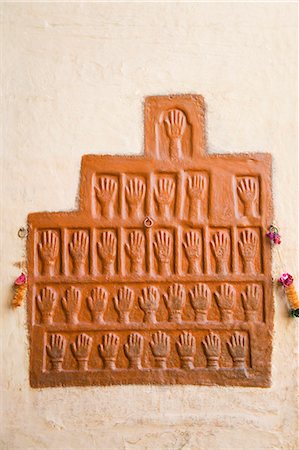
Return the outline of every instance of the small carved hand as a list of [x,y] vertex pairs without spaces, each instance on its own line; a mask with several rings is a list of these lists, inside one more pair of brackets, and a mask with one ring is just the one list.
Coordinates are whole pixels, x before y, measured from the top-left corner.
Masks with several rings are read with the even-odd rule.
[[103,360],[105,370],[106,369],[108,369],[115,370],[116,366],[116,360],[119,347],[119,341],[120,341],[118,336],[112,333],[107,333],[109,334],[104,335],[102,339],[103,343],[98,346],[98,348],[100,355]]
[[219,290],[215,292],[215,295],[218,306],[220,310],[222,320],[226,322],[232,320],[233,318],[233,310],[235,306],[236,300],[236,292],[233,286],[227,283],[225,283],[220,285]]
[[177,109],[174,109],[169,111],[165,120],[166,132],[170,140],[169,146],[170,156],[171,158],[176,159],[182,158],[182,145],[181,141],[186,128],[186,118],[185,114],[181,111]]
[[140,334],[136,333],[131,333],[128,337],[128,341],[124,346],[125,354],[129,361],[129,368],[136,369],[141,369],[141,359],[143,351],[143,338]]
[[66,292],[66,296],[62,298],[62,306],[66,316],[66,319],[67,323],[72,324],[77,324],[78,322],[78,315],[80,310],[81,304],[81,294],[80,290],[75,288],[76,287],[70,287]]
[[190,220],[202,221],[202,202],[206,194],[207,182],[205,176],[199,174],[188,177],[187,190],[190,199],[189,216]]
[[200,283],[196,285],[195,284],[194,288],[189,291],[190,298],[192,306],[195,312],[195,317],[196,321],[200,322],[204,322],[207,320],[207,316],[211,303],[211,292],[208,286],[204,283]]
[[49,230],[43,232],[41,236],[41,241],[38,245],[39,252],[42,262],[42,275],[46,275],[53,276],[55,271],[55,264],[57,259],[59,248],[59,240],[57,234],[54,232]]
[[162,178],[158,180],[158,181],[154,191],[156,200],[158,201],[160,215],[164,218],[169,220],[171,217],[171,204],[174,198],[175,188],[175,184],[173,180],[169,178]]
[[115,179],[108,177],[101,177],[99,180],[99,187],[95,187],[96,196],[99,203],[101,207],[101,213],[104,218],[108,219],[112,219],[114,215],[114,206],[117,190],[117,183]]
[[203,200],[206,192],[207,184],[205,176],[201,174],[196,174],[189,177],[187,186],[188,194],[190,198],[190,200]]
[[200,233],[195,231],[191,231],[185,234],[185,242],[183,242],[189,265],[188,268],[188,273],[193,274],[200,274],[201,272],[200,262],[201,254],[201,242]]
[[74,356],[77,361],[79,371],[80,370],[87,371],[88,369],[88,360],[90,355],[92,344],[93,339],[89,336],[87,334],[81,333],[83,334],[78,335],[75,343],[71,343],[71,348]]
[[125,286],[118,290],[118,295],[114,298],[114,302],[115,308],[119,316],[119,321],[122,323],[129,323],[129,319],[130,311],[132,310],[134,299],[134,291],[129,288]]
[[104,323],[104,321],[103,316],[107,306],[108,298],[108,294],[107,290],[101,287],[97,287],[97,288],[92,289],[91,294],[92,295],[87,298],[87,303],[88,307],[91,312],[91,314],[93,322],[100,324],[100,323]]
[[142,296],[139,297],[139,303],[140,307],[144,312],[144,322],[149,323],[156,323],[156,313],[158,309],[159,305],[160,296],[159,291],[156,287],[152,286],[150,286],[142,289]]
[[228,347],[230,353],[233,360],[233,366],[236,368],[244,369],[245,368],[245,364],[246,342],[246,337],[237,332],[235,332],[231,337],[230,341],[227,342]]
[[191,333],[184,331],[179,337],[179,342],[178,340],[176,344],[177,346],[177,350],[181,360],[181,365],[182,369],[193,369],[194,367],[194,357],[196,350],[196,342],[194,337]]
[[106,231],[102,233],[100,242],[97,243],[98,251],[99,255],[102,260],[103,269],[103,273],[107,275],[114,275],[115,271],[115,266],[114,268],[115,262],[117,249],[116,242],[116,237],[114,233],[109,231]]
[[257,312],[258,310],[261,298],[261,288],[259,285],[255,284],[249,284],[248,286],[247,284],[245,291],[241,293],[241,296],[243,305],[245,312],[246,320],[251,321],[256,321]]
[[172,239],[171,234],[167,231],[159,230],[155,235],[154,247],[156,256],[158,261],[158,270],[159,274],[165,276],[170,275],[170,261],[172,254]]
[[244,264],[244,269],[245,273],[253,274],[256,273],[255,264],[255,259],[257,251],[258,238],[255,232],[251,230],[245,230],[240,233],[239,245]]
[[228,271],[228,263],[230,251],[229,244],[229,235],[225,232],[220,231],[215,233],[211,242],[211,244],[215,258],[216,262],[216,273],[223,275],[227,275]]
[[239,182],[237,188],[238,194],[241,200],[244,205],[244,215],[250,217],[254,217],[255,215],[255,209],[254,211],[255,202],[257,195],[256,181],[252,178],[244,177]]
[[133,178],[135,179],[130,179],[125,189],[126,196],[128,203],[130,216],[136,219],[142,218],[143,214],[142,209],[145,196],[146,188],[144,181],[138,178]]
[[41,314],[42,322],[42,323],[47,324],[52,324],[53,322],[53,316],[57,298],[57,294],[56,293],[52,288],[46,287],[41,290],[39,295],[36,297],[37,303],[38,308]]
[[202,342],[204,350],[207,360],[207,367],[209,368],[218,369],[219,367],[219,361],[221,350],[221,341],[219,336],[218,335],[211,332]]
[[168,310],[169,316],[169,321],[178,323],[182,321],[182,312],[185,305],[186,298],[186,294],[184,286],[180,284],[175,283],[168,288],[167,294],[164,294],[163,299],[164,297],[165,304]]
[[87,233],[83,231],[78,231],[73,234],[73,238],[69,245],[70,254],[73,260],[73,274],[81,276],[85,274],[85,269],[86,259],[88,252],[89,237]]
[[50,359],[52,367],[52,370],[59,371],[63,370],[62,369],[62,365],[66,349],[66,340],[62,335],[58,334],[52,334],[50,338],[50,344],[46,344],[46,349],[48,356]]
[[150,343],[150,345],[152,352],[153,353],[157,369],[158,368],[165,369],[166,367],[166,360],[170,353],[170,338],[166,333],[159,331],[158,332],[152,335],[152,339]]
[[143,270],[142,269],[142,262],[144,257],[145,249],[145,241],[143,233],[139,231],[134,231],[129,234],[129,242],[125,246],[126,251],[131,261],[131,272],[135,274],[142,274]]

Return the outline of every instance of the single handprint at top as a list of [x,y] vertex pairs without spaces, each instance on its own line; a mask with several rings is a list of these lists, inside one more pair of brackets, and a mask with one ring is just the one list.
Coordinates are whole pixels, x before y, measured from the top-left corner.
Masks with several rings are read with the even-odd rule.
[[234,287],[227,283],[223,283],[225,284],[221,284],[217,291],[215,292],[215,296],[218,306],[220,310],[221,316],[222,321],[229,322],[233,320],[233,310],[235,306],[236,302],[236,291]]
[[103,360],[104,365],[104,369],[108,369],[115,370],[116,368],[116,360],[119,347],[119,342],[120,340],[118,336],[112,333],[107,333],[109,334],[104,335],[102,339],[103,343],[98,346],[98,348],[100,355]]
[[78,318],[79,313],[81,305],[81,294],[80,290],[75,288],[76,287],[71,287],[67,290],[66,291],[66,295],[61,299],[63,309],[65,313],[67,323],[72,324],[78,324],[79,321]]
[[195,312],[195,320],[198,322],[205,322],[207,319],[208,311],[210,307],[211,303],[211,296],[212,298],[211,292],[208,286],[203,283],[199,283],[192,288],[189,292],[192,307]]
[[144,322],[147,323],[156,323],[156,313],[158,309],[159,305],[160,297],[159,291],[156,287],[152,286],[149,286],[142,289],[142,294],[139,298],[139,304],[144,313]]
[[115,275],[115,262],[117,250],[116,239],[115,233],[110,231],[106,231],[101,234],[100,242],[97,243],[98,252],[100,257],[102,261],[102,270],[103,274],[108,275]]
[[89,240],[88,234],[84,231],[78,231],[73,234],[73,238],[69,245],[70,254],[73,260],[73,271],[74,275],[84,276],[86,269],[86,260],[88,252],[88,248]]
[[231,337],[230,341],[227,342],[228,348],[230,353],[233,360],[233,367],[241,369],[245,368],[246,346],[246,336],[243,335],[237,332],[235,332]]
[[38,245],[39,254],[42,261],[42,275],[46,275],[53,276],[55,272],[55,266],[58,255],[59,247],[59,239],[56,233],[50,230],[42,232],[41,241]]
[[186,254],[188,261],[188,274],[201,274],[201,266],[200,262],[201,256],[201,240],[200,233],[196,231],[188,231],[185,236],[185,241],[183,244]]
[[56,303],[57,299],[57,294],[52,288],[46,287],[41,290],[39,295],[36,297],[37,303],[38,308],[40,312],[42,320],[42,323],[47,324],[52,324],[53,322],[53,316]]
[[129,181],[125,188],[126,198],[128,203],[129,209],[129,213],[130,217],[137,219],[143,219],[143,204],[145,196],[146,188],[144,181],[138,178],[134,178],[129,180]]
[[81,333],[83,334],[78,335],[75,343],[71,343],[71,349],[75,358],[77,361],[78,366],[78,370],[87,371],[88,369],[88,360],[90,355],[92,344],[93,338],[87,335],[88,334]]
[[124,347],[125,354],[129,361],[129,368],[132,369],[140,369],[142,368],[141,363],[141,359],[143,351],[143,345],[144,337],[137,333],[132,333],[128,336],[128,340]]
[[177,350],[181,360],[181,365],[182,369],[193,369],[194,367],[194,357],[196,350],[196,341],[194,336],[189,332],[184,331],[179,337],[179,339],[176,344],[177,346]]
[[245,317],[247,321],[256,321],[259,307],[261,300],[261,288],[259,285],[255,284],[249,284],[248,286],[247,284],[245,291],[241,293],[241,296],[243,305],[245,312]]
[[95,187],[96,196],[101,208],[101,214],[104,218],[108,219],[112,219],[114,215],[114,207],[117,191],[117,184],[116,180],[110,177],[100,177],[99,182],[99,186]]
[[187,183],[187,190],[190,201],[189,210],[189,219],[197,221],[201,221],[203,217],[203,201],[205,197],[207,188],[207,181],[205,176],[201,174],[196,174],[189,177]]
[[255,259],[257,252],[258,239],[257,235],[254,231],[246,229],[240,233],[240,237],[239,244],[240,252],[243,260],[244,268],[244,273],[252,274],[256,273]]
[[167,276],[171,273],[170,267],[170,263],[172,255],[172,237],[170,232],[161,230],[155,234],[155,239],[153,244],[156,256],[158,263],[158,272],[160,275]]
[[122,323],[129,323],[129,316],[133,306],[134,300],[134,291],[128,287],[124,286],[118,290],[118,294],[113,298],[114,302],[115,308],[119,316],[119,321]]
[[211,332],[206,337],[202,342],[202,343],[207,360],[207,367],[209,368],[218,369],[219,367],[219,361],[221,350],[221,341],[219,336],[218,335]]
[[157,368],[166,369],[166,360],[170,353],[170,338],[166,333],[159,331],[152,335],[152,340],[150,341],[150,345],[152,352],[153,353],[156,365]]
[[182,321],[182,314],[186,299],[186,292],[184,286],[176,283],[168,287],[167,293],[163,296],[169,315],[169,321],[179,323]]
[[100,323],[104,323],[104,319],[103,316],[107,306],[108,298],[108,291],[105,289],[101,287],[97,287],[92,289],[91,294],[87,299],[87,303],[88,307],[91,312],[91,314],[93,322],[100,324]]
[[256,217],[255,204],[257,196],[257,186],[255,178],[245,177],[239,180],[237,187],[237,191],[239,196],[241,200],[244,205],[244,215],[248,217]]
[[211,244],[212,249],[215,257],[216,265],[216,273],[223,275],[227,275],[228,271],[228,264],[230,253],[230,242],[229,238],[228,233],[223,231],[218,231],[220,232],[215,233],[212,239]]
[[125,249],[130,259],[130,269],[131,273],[139,275],[143,273],[142,265],[145,251],[145,241],[143,233],[139,231],[132,231],[129,235],[128,243],[125,244]]
[[52,334],[50,338],[50,343],[46,345],[46,350],[52,366],[52,370],[59,371],[63,370],[62,369],[62,365],[66,349],[66,340],[62,335],[58,334]]
[[155,197],[157,201],[159,209],[160,216],[168,220],[172,219],[171,218],[171,206],[174,198],[175,190],[175,184],[173,180],[169,178],[160,178],[158,181],[154,191]]
[[170,157],[173,159],[180,159],[183,157],[182,150],[182,138],[184,134],[186,127],[186,123],[187,123],[185,114],[181,111],[177,109],[174,109],[169,111],[167,115],[165,120],[166,132],[169,138],[169,147]]

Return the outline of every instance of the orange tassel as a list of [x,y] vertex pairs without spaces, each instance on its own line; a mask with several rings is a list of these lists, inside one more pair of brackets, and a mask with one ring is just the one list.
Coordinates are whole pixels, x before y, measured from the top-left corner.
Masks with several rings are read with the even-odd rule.
[[12,302],[12,307],[15,308],[21,306],[26,296],[27,290],[27,279],[26,275],[23,273],[15,280],[14,287],[15,291],[14,296]]
[[299,309],[299,301],[298,294],[296,291],[294,284],[289,285],[291,286],[285,286],[285,292],[291,309]]
[[299,317],[299,302],[298,295],[295,288],[293,283],[294,279],[292,275],[288,273],[283,273],[279,279],[278,281],[284,288],[287,299],[289,304],[290,310],[290,316],[293,317]]

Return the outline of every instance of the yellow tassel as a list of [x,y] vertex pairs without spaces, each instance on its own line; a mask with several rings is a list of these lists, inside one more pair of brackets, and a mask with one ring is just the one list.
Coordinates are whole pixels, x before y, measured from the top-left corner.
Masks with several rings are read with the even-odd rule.
[[13,296],[12,304],[13,308],[20,307],[23,302],[26,296],[27,290],[27,284],[23,284],[23,285],[16,286],[15,289],[14,298]]
[[294,284],[289,285],[291,286],[285,286],[285,292],[291,309],[299,309],[299,301],[298,294],[296,291]]
[[26,275],[23,273],[15,280],[14,287],[15,291],[14,296],[12,302],[12,307],[15,308],[21,306],[26,296],[27,290],[27,279]]

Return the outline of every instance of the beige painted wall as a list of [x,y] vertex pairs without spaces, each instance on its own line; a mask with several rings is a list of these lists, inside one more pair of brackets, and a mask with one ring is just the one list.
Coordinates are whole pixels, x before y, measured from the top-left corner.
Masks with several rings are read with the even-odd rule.
[[1,449],[189,449],[297,449],[297,389],[296,384],[297,322],[288,318],[281,298],[275,297],[276,306],[273,363],[273,385],[271,389],[127,386],[100,388],[32,390],[28,384],[28,348],[25,307],[13,311],[9,309],[12,282],[19,272],[14,263],[22,258],[25,243],[16,237],[18,228],[25,224],[27,212],[49,210],[68,210],[75,207],[81,156],[86,153],[142,153],[142,100],[145,95],[193,92],[204,94],[206,100],[208,145],[210,152],[269,151],[274,157],[273,181],[276,216],[284,237],[283,252],[288,270],[298,275],[296,258],[298,194],[296,107],[297,103],[296,3],[257,3],[239,4],[193,3],[186,4],[148,3],[3,3],[3,92],[4,96],[3,159],[2,265],[1,316],[0,331],[2,335],[2,415]]

